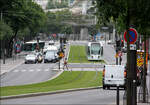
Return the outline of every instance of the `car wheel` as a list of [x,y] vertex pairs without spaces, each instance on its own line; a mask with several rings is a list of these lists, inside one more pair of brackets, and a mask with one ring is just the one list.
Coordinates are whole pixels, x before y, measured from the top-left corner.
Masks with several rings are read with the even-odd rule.
[[108,85],[107,87],[108,91],[110,88]]
[[103,89],[107,88],[105,87],[107,86],[103,85]]

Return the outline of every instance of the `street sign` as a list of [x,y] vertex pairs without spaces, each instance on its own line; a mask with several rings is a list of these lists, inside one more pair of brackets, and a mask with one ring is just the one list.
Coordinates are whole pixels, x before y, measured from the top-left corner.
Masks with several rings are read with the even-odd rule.
[[[130,28],[129,31],[129,42],[130,44],[134,44],[136,42],[137,38],[137,32],[134,28]],[[124,38],[127,43],[127,32],[128,31],[124,32]]]

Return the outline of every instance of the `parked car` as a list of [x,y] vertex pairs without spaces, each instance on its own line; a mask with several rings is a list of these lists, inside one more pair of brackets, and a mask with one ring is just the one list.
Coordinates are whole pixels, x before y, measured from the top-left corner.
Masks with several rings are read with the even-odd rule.
[[103,72],[103,89],[108,88],[109,89],[111,87],[116,87],[118,84],[120,88],[121,87],[125,88],[126,80],[126,71],[124,66],[122,65],[105,65]]
[[51,62],[56,63],[59,59],[59,58],[56,51],[55,51],[49,50],[51,51],[47,51],[44,58],[44,63]]
[[37,63],[37,56],[34,54],[30,54],[26,56],[25,59],[25,64],[30,63]]

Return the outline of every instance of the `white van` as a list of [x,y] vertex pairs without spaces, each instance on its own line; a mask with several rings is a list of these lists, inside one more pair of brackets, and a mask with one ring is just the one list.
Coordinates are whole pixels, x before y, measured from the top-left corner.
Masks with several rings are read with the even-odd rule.
[[103,75],[103,88],[104,90],[107,86],[108,90],[110,87],[116,87],[118,84],[120,88],[121,87],[125,88],[126,71],[124,66],[122,65],[106,65],[104,66]]

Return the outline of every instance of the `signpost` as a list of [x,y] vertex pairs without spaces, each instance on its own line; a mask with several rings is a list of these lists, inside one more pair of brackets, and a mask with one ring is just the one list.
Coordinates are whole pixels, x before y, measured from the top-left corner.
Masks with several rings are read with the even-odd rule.
[[136,55],[137,50],[136,52],[136,47],[137,46],[133,45],[136,41],[137,39],[137,35],[138,35],[136,30],[134,28],[130,28],[128,31],[124,32],[124,38],[127,43],[127,38],[129,38],[130,50],[128,53],[129,57],[127,58],[131,58],[129,60],[130,63],[128,65],[130,66],[127,66],[127,87],[126,85],[127,91],[127,104],[130,105],[128,104],[132,105],[130,104],[135,105],[137,105],[137,101],[136,103],[137,99],[136,94],[137,92],[136,81],[137,83],[136,79],[137,81],[137,76],[136,71],[137,73],[136,68],[136,58],[137,60]]
[[[129,31],[129,42],[130,44],[134,44],[136,42],[137,38],[137,32],[134,28],[130,28]],[[127,43],[127,32],[128,31],[124,32],[124,38]]]

